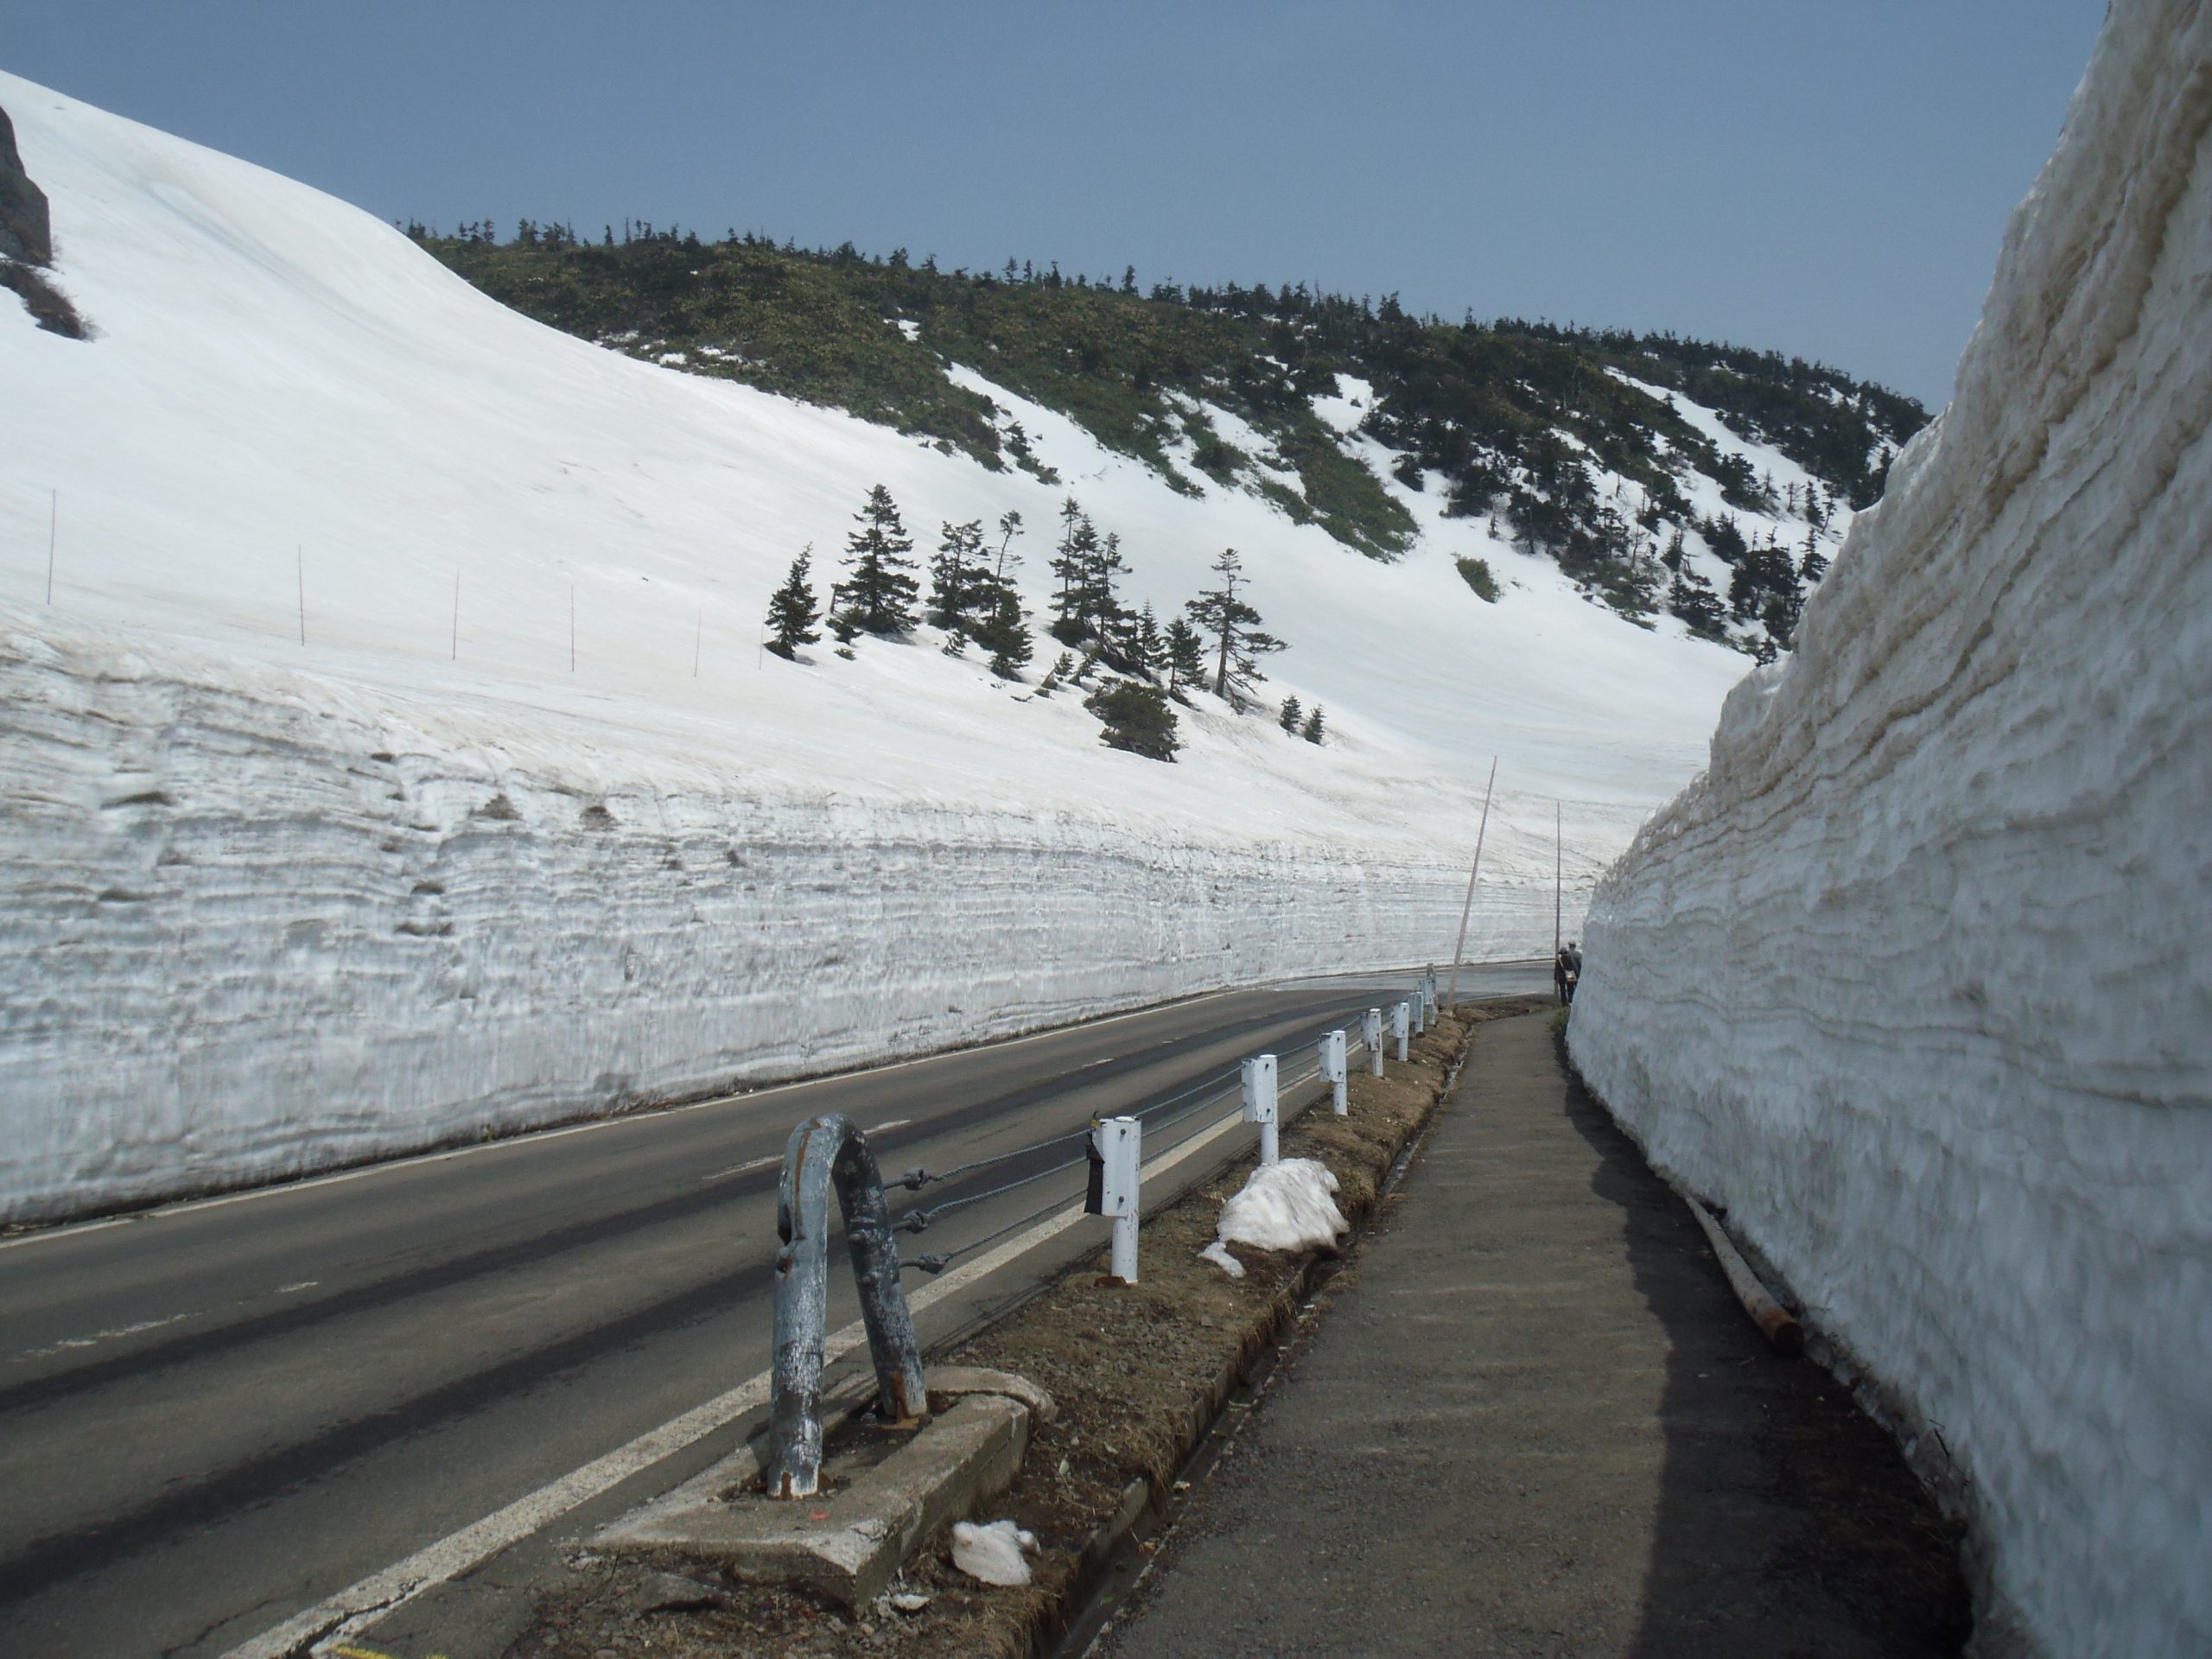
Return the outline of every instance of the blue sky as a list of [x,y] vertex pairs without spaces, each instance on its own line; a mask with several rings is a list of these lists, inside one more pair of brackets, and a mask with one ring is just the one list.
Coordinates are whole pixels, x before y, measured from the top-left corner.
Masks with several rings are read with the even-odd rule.
[[2104,11],[2100,0],[1738,0],[1402,3],[753,4],[270,0],[0,0],[0,67],[315,184],[387,219],[564,219],[589,230],[628,217],[937,256],[947,266],[1027,258],[1095,275],[1135,264],[1141,279],[1288,281],[1401,298],[1410,308],[1667,329],[1820,358],[1940,404],[1980,306],[2005,219],[2051,149]]

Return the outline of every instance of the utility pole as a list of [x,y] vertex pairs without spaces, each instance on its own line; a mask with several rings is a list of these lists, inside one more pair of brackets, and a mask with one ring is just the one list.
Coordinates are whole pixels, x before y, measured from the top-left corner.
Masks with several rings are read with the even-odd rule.
[[1555,802],[1555,925],[1554,954],[1555,960],[1563,943],[1561,919],[1563,912],[1563,824],[1562,810],[1559,803]]
[[1494,787],[1497,760],[1494,756],[1485,793],[1485,798],[1455,950],[1452,965],[1445,998],[1445,1006],[1448,1008],[1456,1007],[1456,987],[1478,872],[1481,855]]

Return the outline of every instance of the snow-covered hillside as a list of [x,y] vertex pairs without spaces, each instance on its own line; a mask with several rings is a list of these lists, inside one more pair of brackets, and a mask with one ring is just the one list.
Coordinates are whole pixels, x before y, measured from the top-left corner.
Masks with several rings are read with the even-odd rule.
[[1585,1074],[1656,1160],[1724,1206],[1849,1357],[1899,1406],[1923,1461],[1962,1477],[1993,1591],[1982,1649],[2148,1659],[2212,1651],[2212,11],[2160,0],[2115,3],[2056,153],[2015,218],[1950,410],[1909,448],[1804,618],[1797,652],[1729,697],[1705,779],[1649,823],[1597,893],[1571,1046]]
[[[1564,798],[1569,880],[1588,877],[1684,778],[1742,658],[1663,621],[1646,632],[1584,601],[1556,570],[1401,489],[1424,533],[1403,562],[1378,566],[1243,490],[1187,499],[1048,410],[995,392],[1063,474],[1052,488],[845,416],[601,351],[500,309],[381,222],[298,184],[0,74],[27,169],[52,200],[57,282],[97,334],[71,341],[0,302],[0,836],[8,875],[0,921],[0,1217],[32,1216],[356,1157],[606,1103],[906,1052],[1231,982],[1448,955],[1484,771],[1503,756],[1471,953],[1549,949],[1552,799]],[[1331,741],[1318,748],[1202,699],[1176,766],[1109,752],[1074,698],[1038,699],[919,639],[791,665],[759,650],[765,601],[802,544],[832,565],[867,486],[887,483],[925,550],[941,521],[1024,513],[1032,603],[1042,604],[1047,527],[1071,492],[1130,557],[1129,598],[1173,613],[1224,545],[1241,549],[1268,628],[1290,640],[1270,687],[1326,708]],[[1452,561],[1482,554],[1507,585],[1501,603],[1478,601]]]

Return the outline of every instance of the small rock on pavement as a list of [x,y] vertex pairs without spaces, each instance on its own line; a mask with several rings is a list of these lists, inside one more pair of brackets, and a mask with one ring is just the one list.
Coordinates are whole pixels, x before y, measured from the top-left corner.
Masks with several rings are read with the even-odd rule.
[[664,1572],[653,1573],[639,1583],[628,1599],[632,1611],[642,1613],[700,1610],[730,1606],[732,1599],[728,1594],[709,1586],[685,1577]]

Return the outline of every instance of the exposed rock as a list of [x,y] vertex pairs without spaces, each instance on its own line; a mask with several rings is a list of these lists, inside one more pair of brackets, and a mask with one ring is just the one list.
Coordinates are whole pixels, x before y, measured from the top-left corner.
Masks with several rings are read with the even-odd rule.
[[3,108],[0,110],[0,255],[41,265],[50,264],[53,254],[48,207],[45,194],[29,179],[23,168],[15,140],[12,124]]

